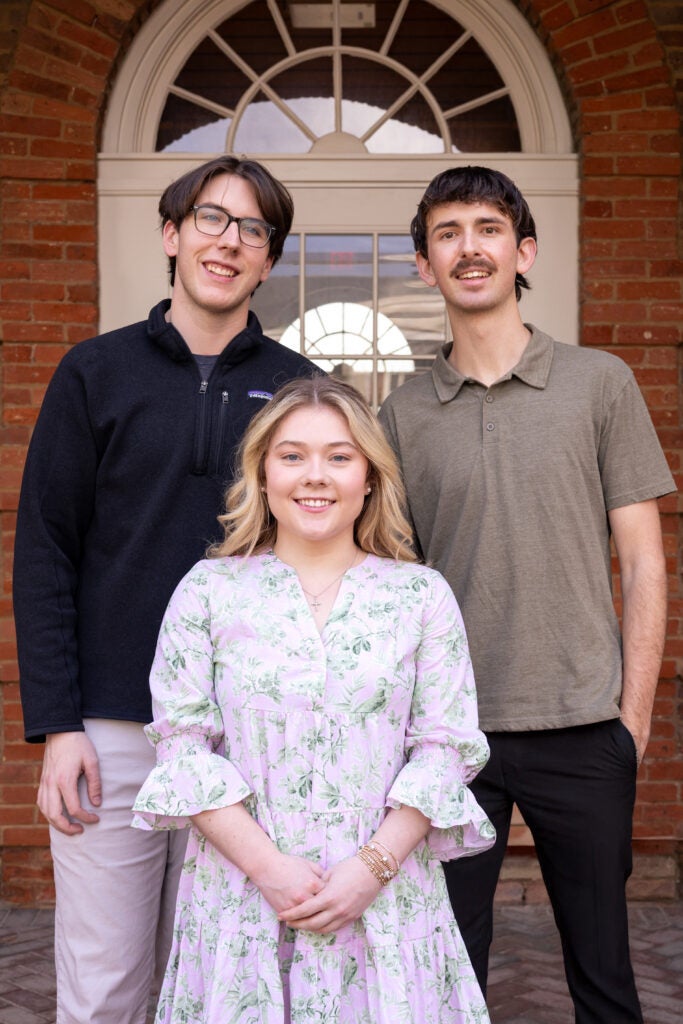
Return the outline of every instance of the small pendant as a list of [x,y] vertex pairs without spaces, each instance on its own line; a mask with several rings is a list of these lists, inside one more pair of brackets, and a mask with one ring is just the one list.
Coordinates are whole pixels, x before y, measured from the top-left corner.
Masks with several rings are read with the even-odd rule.
[[321,602],[316,598],[312,599],[314,600],[309,601],[310,607],[316,612],[321,605]]

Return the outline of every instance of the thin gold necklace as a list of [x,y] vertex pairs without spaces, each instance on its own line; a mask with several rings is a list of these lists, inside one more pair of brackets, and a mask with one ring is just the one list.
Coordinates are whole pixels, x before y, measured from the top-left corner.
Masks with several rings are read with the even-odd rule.
[[320,591],[316,595],[307,590],[300,581],[302,590],[306,596],[309,605],[314,612],[318,610],[321,606],[319,599],[325,593],[348,572],[355,566],[358,557],[358,553],[356,550],[352,563],[329,583]]

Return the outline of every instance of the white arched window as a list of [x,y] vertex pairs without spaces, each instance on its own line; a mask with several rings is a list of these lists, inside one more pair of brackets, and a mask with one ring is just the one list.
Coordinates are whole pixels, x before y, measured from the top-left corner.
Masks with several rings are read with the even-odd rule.
[[[442,168],[459,163],[480,163],[499,168],[516,180],[529,200],[539,228],[540,254],[521,313],[565,341],[577,341],[577,168],[566,111],[546,53],[526,21],[509,0],[401,0],[301,2],[286,0],[166,0],[152,15],[134,41],[118,75],[108,108],[100,158],[100,247],[102,328],[141,318],[167,287],[155,216],[157,198],[167,183],[188,168],[225,150],[259,159],[291,189],[295,202],[295,225],[281,261],[254,302],[266,331],[344,373],[376,401],[405,376],[424,369],[448,334],[442,301],[418,279],[407,228],[426,185]],[[348,349],[348,328],[331,317],[357,318],[359,306],[369,311],[361,333],[363,352]],[[306,324],[328,324],[327,337],[308,338]],[[391,326],[402,341],[387,359]]]

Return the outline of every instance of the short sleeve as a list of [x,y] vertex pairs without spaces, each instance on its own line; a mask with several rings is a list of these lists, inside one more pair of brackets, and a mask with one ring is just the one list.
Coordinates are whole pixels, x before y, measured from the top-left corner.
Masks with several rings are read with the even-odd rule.
[[662,496],[675,490],[675,484],[643,398],[631,370],[624,366],[626,378],[606,410],[602,427],[598,456],[606,511]]
[[455,599],[445,580],[436,572],[430,571],[431,587],[423,614],[422,635],[416,658],[416,678],[405,743],[408,760],[391,787],[387,799],[388,806],[398,807],[404,804],[415,807],[431,820],[432,828],[427,837],[428,846],[434,856],[446,860],[474,854],[492,846],[495,840],[495,830],[467,785],[488,761],[489,750],[486,738],[478,727],[476,693],[464,624]]
[[134,826],[143,829],[189,827],[189,817],[204,810],[215,809],[242,801],[251,794],[251,788],[226,756],[222,718],[215,694],[210,602],[210,571],[205,563],[199,563],[179,585],[172,597],[162,623],[150,679],[154,719],[144,730],[156,750],[157,764],[144,783],[134,803]]

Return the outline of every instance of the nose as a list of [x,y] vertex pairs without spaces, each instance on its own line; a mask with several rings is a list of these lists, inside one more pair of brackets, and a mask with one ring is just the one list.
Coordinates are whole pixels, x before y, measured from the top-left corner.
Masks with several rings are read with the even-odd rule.
[[240,244],[239,229],[237,222],[233,219],[223,233],[219,238],[219,244],[227,247],[234,248]]
[[480,253],[479,237],[476,231],[472,229],[465,229],[461,237],[461,250],[464,255],[476,255]]
[[324,459],[321,457],[312,456],[307,462],[304,475],[306,483],[312,485],[327,485],[329,482],[329,477]]

